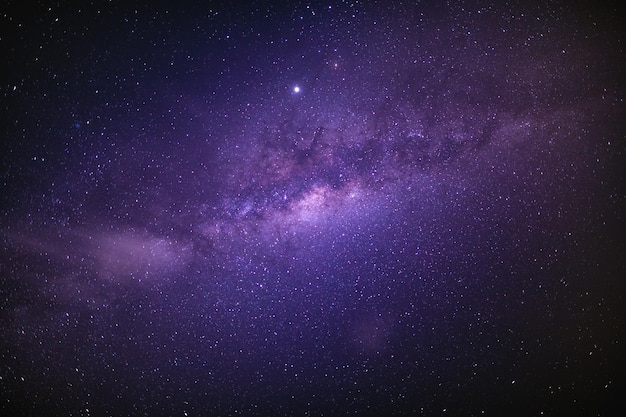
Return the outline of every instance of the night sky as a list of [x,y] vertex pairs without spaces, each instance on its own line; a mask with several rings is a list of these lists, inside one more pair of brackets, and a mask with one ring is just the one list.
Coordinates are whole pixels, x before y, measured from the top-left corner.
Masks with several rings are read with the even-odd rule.
[[489,2],[400,1],[264,2],[151,2],[147,4],[19,1],[0,5],[0,257],[0,414],[8,416],[343,416],[482,416],[608,416],[613,405],[624,409],[626,325],[626,131],[623,14],[600,2],[543,1]]

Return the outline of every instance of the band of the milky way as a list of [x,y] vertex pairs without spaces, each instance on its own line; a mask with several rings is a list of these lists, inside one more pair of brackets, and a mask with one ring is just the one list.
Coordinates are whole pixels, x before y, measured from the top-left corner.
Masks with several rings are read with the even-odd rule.
[[0,7],[0,55],[5,63],[0,80],[0,413],[8,415],[220,415],[373,415],[561,415],[608,416],[617,404],[623,381],[625,241],[624,38],[621,10],[608,5],[564,2],[364,2],[95,3],[75,5],[11,2]]

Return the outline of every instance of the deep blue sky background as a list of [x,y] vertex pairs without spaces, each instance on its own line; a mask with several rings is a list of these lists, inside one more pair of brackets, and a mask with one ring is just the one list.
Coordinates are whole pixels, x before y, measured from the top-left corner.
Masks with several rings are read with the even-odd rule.
[[235,2],[201,4],[105,2],[74,6],[37,2],[11,2],[0,7],[0,52],[5,66],[0,77],[0,236],[0,412],[7,415],[273,415],[520,415],[610,416],[623,390],[625,238],[624,47],[623,14],[609,5],[563,2],[338,2]]

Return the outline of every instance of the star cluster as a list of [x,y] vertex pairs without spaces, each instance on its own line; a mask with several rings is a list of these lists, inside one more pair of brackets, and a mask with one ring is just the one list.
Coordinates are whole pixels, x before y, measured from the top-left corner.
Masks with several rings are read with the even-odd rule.
[[2,142],[0,146],[0,413],[10,415],[463,415],[610,415],[623,384],[625,242],[623,32],[617,8],[558,2],[358,2],[258,2],[169,5],[113,2],[80,6],[7,4],[0,8],[0,46],[6,69],[0,79]]

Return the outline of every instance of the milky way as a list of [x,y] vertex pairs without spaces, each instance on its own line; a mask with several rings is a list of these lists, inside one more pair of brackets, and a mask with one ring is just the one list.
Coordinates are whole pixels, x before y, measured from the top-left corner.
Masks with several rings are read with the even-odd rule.
[[623,386],[625,240],[623,30],[618,10],[556,2],[520,2],[506,6],[477,2],[341,2],[317,4],[269,2],[158,6],[109,3],[78,8],[18,4],[0,7],[0,45],[5,64],[0,86],[2,112],[0,254],[0,410],[6,415],[521,415],[609,415]]

